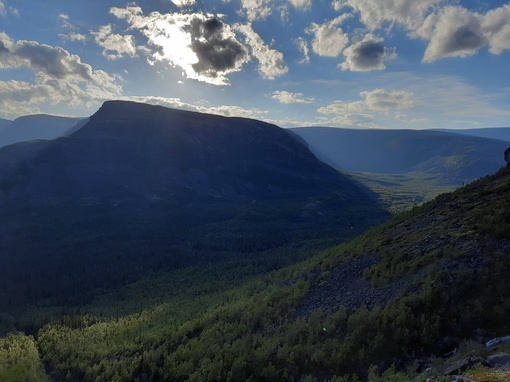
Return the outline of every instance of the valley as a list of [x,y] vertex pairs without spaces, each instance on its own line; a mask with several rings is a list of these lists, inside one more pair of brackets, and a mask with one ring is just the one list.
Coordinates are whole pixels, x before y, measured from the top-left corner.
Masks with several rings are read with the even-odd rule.
[[[321,141],[256,120],[223,117],[113,100],[104,104],[84,125],[53,140],[17,143],[0,149],[0,370],[1,381],[337,381],[423,381],[427,378],[440,378],[452,361],[441,356],[458,348],[457,359],[474,349],[486,358],[495,352],[476,346],[485,340],[509,334],[510,286],[505,273],[510,264],[510,169],[504,168],[503,153],[509,142],[446,132],[377,132],[371,137],[365,132],[317,130]],[[499,372],[474,369],[473,378],[478,374]],[[510,351],[503,343],[497,351]]]

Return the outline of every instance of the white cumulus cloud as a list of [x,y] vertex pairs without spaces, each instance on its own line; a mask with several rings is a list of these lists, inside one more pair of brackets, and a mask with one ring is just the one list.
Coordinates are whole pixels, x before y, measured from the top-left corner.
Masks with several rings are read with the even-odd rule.
[[12,80],[8,81],[0,81],[0,106],[3,111],[8,114],[12,113],[17,107],[33,105],[43,102],[53,104],[80,105],[88,105],[97,101],[114,98],[121,94],[122,88],[116,82],[116,78],[101,70],[94,70],[91,65],[82,62],[79,56],[71,54],[62,48],[25,40],[14,41],[5,32],[0,32],[0,69],[24,68],[32,71],[35,78],[33,82]]
[[307,10],[311,8],[312,6],[312,0],[289,0],[289,1],[295,8],[303,10]]
[[283,53],[269,47],[253,29],[251,24],[236,24],[234,28],[245,36],[245,41],[251,50],[251,54],[259,61],[258,69],[259,73],[265,78],[272,80],[288,72],[288,67],[285,65]]
[[313,52],[320,56],[329,57],[336,57],[340,55],[347,44],[349,40],[348,36],[338,25],[342,23],[347,18],[352,16],[349,14],[345,14],[335,19],[323,24],[312,23],[309,28],[307,28],[306,32],[314,35],[312,43],[312,48]]
[[314,98],[305,98],[303,93],[293,93],[286,91],[276,91],[272,94],[271,98],[278,100],[280,103],[289,104],[297,104],[295,103],[304,104],[309,104],[313,102]]
[[176,6],[180,7],[187,6],[195,4],[195,0],[172,0],[170,1],[176,5]]
[[111,24],[107,25],[101,26],[97,32],[90,32],[94,37],[96,43],[103,48],[103,55],[109,59],[115,59],[120,58],[126,55],[132,57],[137,57],[137,48],[134,40],[134,36],[130,35],[122,35],[113,33]]

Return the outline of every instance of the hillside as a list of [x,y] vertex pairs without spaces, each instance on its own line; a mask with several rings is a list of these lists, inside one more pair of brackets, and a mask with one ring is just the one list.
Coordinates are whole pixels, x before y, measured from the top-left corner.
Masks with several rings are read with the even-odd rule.
[[[0,318],[0,329],[6,330],[9,325],[33,332],[51,317],[90,303],[100,296],[120,290],[131,283],[157,277],[180,277],[182,270],[193,267],[213,273],[200,287],[210,288],[207,282],[219,278],[222,291],[250,277],[282,267],[306,256],[312,251],[346,240],[389,217],[366,189],[316,159],[308,149],[285,130],[273,125],[254,120],[221,117],[127,102],[107,102],[82,128],[69,136],[50,141],[23,142],[0,149],[0,256],[3,265],[1,282],[0,307],[4,313]],[[230,280],[221,280],[221,272],[231,272]],[[122,310],[138,310],[127,301]]]
[[0,119],[0,132],[7,127],[12,123],[12,121],[4,119]]
[[498,170],[502,162],[502,154],[508,146],[506,142],[484,138],[431,130],[388,130],[350,129],[315,127],[291,129],[307,141],[311,150],[319,157],[334,167],[353,172],[362,172],[386,174],[398,174],[418,172],[441,177],[442,183],[456,185],[473,180]]
[[43,139],[48,140],[54,139],[65,135],[67,131],[73,127],[83,119],[77,118],[61,117],[42,114],[19,117],[13,121],[8,121],[4,120],[0,121],[0,147],[20,142]]
[[486,138],[502,140],[510,143],[510,127],[501,127],[499,128],[486,128],[464,129],[448,129],[438,130],[441,131],[459,134],[474,136],[482,137]]
[[[473,341],[470,349],[483,348],[481,344],[491,338],[509,334],[510,281],[505,272],[510,265],[510,168],[504,168],[497,173],[483,178],[453,192],[439,197],[365,233],[349,243],[330,248],[303,262],[272,273],[256,277],[231,289],[200,289],[200,272],[192,269],[178,275],[172,285],[164,276],[135,282],[121,292],[107,294],[42,328],[35,339],[21,335],[8,338],[8,343],[22,343],[28,350],[36,346],[50,376],[56,380],[99,380],[257,381],[278,380],[351,381],[354,374],[366,379],[370,365],[379,365],[381,372],[393,364],[381,380],[403,381],[409,379],[422,382],[428,377],[421,372],[434,363],[440,375],[453,362],[440,357],[453,350],[466,339]],[[175,296],[150,307],[141,302],[170,284],[178,289],[185,285],[192,290],[182,289],[184,296]],[[133,314],[119,313],[118,298],[127,298],[140,309]],[[22,361],[31,365],[32,373],[40,369],[39,357],[27,351]],[[501,348],[481,350],[489,355]],[[493,381],[486,378],[472,381]]]

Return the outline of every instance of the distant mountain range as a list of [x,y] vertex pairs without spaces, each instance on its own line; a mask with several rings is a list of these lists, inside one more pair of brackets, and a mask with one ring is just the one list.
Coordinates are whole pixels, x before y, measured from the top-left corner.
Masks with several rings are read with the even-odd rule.
[[24,141],[36,140],[40,139],[49,140],[64,136],[68,131],[85,119],[83,118],[77,118],[61,117],[42,114],[19,117],[13,121],[4,120],[0,120],[0,147]]
[[475,136],[487,138],[503,140],[503,141],[510,142],[510,127],[503,127],[499,128],[487,128],[465,129],[440,129],[437,131],[441,131],[459,134]]
[[[508,142],[471,135],[462,134],[458,131],[410,130],[391,130],[353,129],[318,127],[296,128],[291,130],[303,138],[317,157],[336,168],[349,171],[391,174],[400,174],[414,172],[420,172],[442,177],[444,182],[457,185],[496,171],[504,165],[503,152],[509,146]],[[491,133],[501,137],[506,134],[506,129],[496,129]],[[476,133],[483,134],[484,130],[480,129]]]

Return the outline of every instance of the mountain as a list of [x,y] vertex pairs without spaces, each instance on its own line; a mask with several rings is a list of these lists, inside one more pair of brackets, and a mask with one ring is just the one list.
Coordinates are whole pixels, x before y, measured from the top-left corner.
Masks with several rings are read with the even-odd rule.
[[49,115],[40,114],[20,117],[12,121],[0,122],[0,147],[19,142],[42,139],[54,139],[65,135],[67,131],[80,122],[83,118],[74,118],[53,116]]
[[510,127],[502,127],[500,128],[487,128],[465,129],[443,129],[438,131],[460,134],[474,136],[502,140],[510,143]]
[[[387,218],[387,214],[368,190],[321,162],[292,134],[274,125],[250,119],[222,117],[129,102],[113,101],[104,104],[83,127],[68,136],[49,141],[23,142],[0,149],[0,256],[3,262],[0,308],[21,326],[33,309],[40,313],[43,306],[47,313],[91,303],[99,295],[115,290],[159,272],[167,274],[191,267],[212,267],[215,272],[230,272],[237,281],[260,273],[279,268],[307,255],[310,251],[340,242]],[[32,330],[49,318],[43,315],[29,325]]]
[[0,119],[0,132],[7,127],[12,123],[12,121],[4,119]]
[[463,182],[470,181],[498,170],[504,164],[503,153],[509,144],[498,140],[439,131],[423,130],[380,130],[310,127],[292,129],[293,132],[299,135],[307,141],[311,150],[321,159],[336,168],[354,172],[364,172],[390,174],[399,174],[417,172],[441,177],[443,183],[458,185]]
[[[101,310],[128,294],[138,291],[140,301],[165,284],[162,278],[133,285],[131,290],[107,295],[92,308],[84,306],[70,314],[43,327],[35,338],[21,334],[6,337],[3,348],[27,348],[18,357],[31,365],[34,372],[41,369],[41,358],[50,376],[56,380],[131,380],[261,381],[276,380],[353,381],[360,377],[365,381],[445,380],[443,373],[454,374],[460,364],[489,363],[483,357],[510,350],[504,343],[491,350],[483,345],[488,339],[510,334],[510,279],[506,275],[510,265],[510,167],[454,191],[441,196],[365,233],[349,243],[330,248],[298,264],[255,278],[232,290],[216,304],[207,301],[218,301],[219,295],[211,290],[204,297],[193,285],[184,283],[194,273],[190,272],[173,286],[184,291],[191,288],[196,295],[183,302],[177,298],[134,314],[109,316]],[[488,379],[489,372],[477,371],[486,377],[469,378],[475,382],[507,380],[510,373],[500,370],[498,378]],[[208,306],[189,310],[197,302]]]

